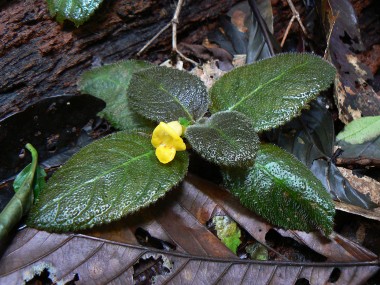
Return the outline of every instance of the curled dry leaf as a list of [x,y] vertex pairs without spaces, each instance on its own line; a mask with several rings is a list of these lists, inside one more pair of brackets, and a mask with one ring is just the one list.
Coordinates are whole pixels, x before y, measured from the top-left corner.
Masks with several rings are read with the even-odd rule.
[[332,29],[331,37],[328,49],[330,60],[336,66],[338,73],[335,86],[336,89],[335,96],[339,113],[339,118],[346,124],[354,119],[364,116],[374,116],[380,114],[380,110],[378,107],[380,103],[380,98],[376,93],[370,83],[374,77],[368,66],[361,62],[356,54],[364,50],[364,46],[362,42],[357,17],[349,0],[330,0],[328,5],[322,5],[321,15],[326,15],[327,19],[324,21],[326,34]]

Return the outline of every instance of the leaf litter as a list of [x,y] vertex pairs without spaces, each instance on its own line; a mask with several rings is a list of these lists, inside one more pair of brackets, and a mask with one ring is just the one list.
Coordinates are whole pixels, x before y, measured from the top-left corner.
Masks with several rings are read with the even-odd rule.
[[[180,281],[194,284],[218,282],[222,284],[230,282],[249,284],[254,278],[259,282],[271,282],[277,284],[288,284],[304,278],[313,284],[326,284],[335,268],[339,268],[340,274],[336,284],[346,284],[350,279],[353,284],[357,284],[373,275],[378,270],[377,255],[335,233],[329,239],[317,233],[308,233],[285,231],[274,228],[245,208],[225,190],[194,176],[189,176],[177,191],[173,191],[155,205],[138,214],[133,215],[111,226],[98,228],[79,234],[52,234],[27,228],[18,233],[13,243],[4,254],[0,264],[0,282],[6,284],[13,280],[23,281],[24,274],[43,261],[54,265],[56,269],[53,282],[71,280],[76,273],[80,280],[97,284],[125,282],[132,284],[135,280],[133,267],[144,259],[153,258],[150,270],[156,267],[154,277],[156,284],[176,284]],[[310,248],[324,257],[325,262],[307,261],[295,262],[274,253],[277,259],[266,261],[240,260],[207,229],[206,224],[216,211],[222,211],[233,219],[259,242],[272,251],[271,247],[266,246],[268,231],[272,230],[283,236],[289,235],[299,243]],[[143,228],[153,236],[175,245],[177,250],[160,250],[139,245],[134,233],[138,227]],[[168,269],[159,274],[160,266]]]

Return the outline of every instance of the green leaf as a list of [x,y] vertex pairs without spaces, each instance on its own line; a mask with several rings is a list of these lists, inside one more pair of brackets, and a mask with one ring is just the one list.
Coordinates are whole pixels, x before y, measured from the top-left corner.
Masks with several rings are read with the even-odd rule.
[[334,67],[326,61],[319,57],[311,54],[282,54],[252,64],[237,68],[221,77],[213,86],[210,91],[212,104],[210,109],[214,113],[223,110],[234,110],[245,114],[253,121],[257,132],[270,129],[283,124],[292,118],[300,114],[301,109],[305,107],[307,103],[316,97],[319,92],[329,87],[333,81],[336,72]]
[[215,229],[217,233],[218,238],[223,242],[223,244],[227,246],[230,250],[236,254],[237,250],[237,249],[241,243],[240,236],[241,238],[241,232],[236,222],[232,220],[227,216],[214,216],[212,220],[215,225]]
[[184,178],[188,167],[188,152],[178,152],[174,160],[170,163],[165,165],[160,163],[155,155],[155,150],[151,144],[149,136],[141,133],[119,132],[99,140],[85,147],[71,158],[63,167],[58,170],[48,182],[46,187],[33,207],[27,221],[30,226],[49,231],[75,231],[110,222],[119,219],[156,201]]
[[259,139],[250,120],[241,113],[228,111],[216,113],[201,123],[197,123],[188,127],[184,135],[191,145],[193,149],[206,159],[216,164],[228,166],[237,166],[252,165],[258,148]]
[[[45,185],[45,181],[46,173],[44,169],[38,165],[37,166],[35,170],[35,177],[33,181],[33,185],[32,185],[34,194],[34,198],[35,200],[38,196],[40,192]],[[13,183],[13,187],[15,192],[19,191],[21,189],[24,182],[29,177],[31,170],[32,167],[32,163],[30,163],[17,175]]]
[[48,7],[50,12],[53,17],[56,16],[57,22],[61,23],[65,20],[69,20],[73,22],[77,27],[81,25],[89,19],[92,14],[93,14],[103,1],[104,0],[86,0],[88,1],[80,0],[47,0]]
[[100,67],[84,72],[78,84],[79,88],[82,93],[89,94],[101,99],[106,102],[106,108],[98,114],[106,119],[117,129],[123,130],[140,129],[138,130],[152,129],[153,127],[152,123],[134,112],[128,107],[127,91],[133,72],[152,67],[152,64],[142,61],[130,60],[116,63]]
[[269,258],[269,254],[268,249],[264,246],[257,242],[256,243],[252,243],[246,246],[245,250],[249,255],[251,260],[268,260]]
[[230,169],[224,172],[226,184],[233,194],[239,197],[243,205],[257,213],[275,225],[288,229],[295,229],[309,232],[318,229],[322,230],[326,235],[332,232],[334,211],[334,205],[329,195],[319,180],[299,161],[292,156],[275,145],[265,144],[260,146],[254,166],[246,170],[238,169]]
[[16,178],[17,182],[16,185],[17,189],[14,195],[0,214],[0,247],[5,244],[6,239],[8,239],[9,235],[12,230],[19,222],[24,215],[28,213],[30,209],[34,199],[33,194],[33,182],[35,179],[35,174],[37,167],[38,161],[38,157],[37,152],[32,145],[28,144],[27,143],[26,148],[32,153],[32,162],[25,167]]
[[153,68],[140,71],[133,74],[128,91],[129,102],[132,108],[141,115],[147,118],[159,122],[161,121],[166,122],[174,121],[183,118],[193,122],[202,117],[208,109],[209,100],[206,88],[201,80],[195,76],[187,72],[165,67],[157,66]]
[[345,126],[344,130],[339,133],[336,137],[337,141],[344,141],[350,144],[361,144],[374,139],[380,136],[380,116],[371,116],[359,118],[351,122]]

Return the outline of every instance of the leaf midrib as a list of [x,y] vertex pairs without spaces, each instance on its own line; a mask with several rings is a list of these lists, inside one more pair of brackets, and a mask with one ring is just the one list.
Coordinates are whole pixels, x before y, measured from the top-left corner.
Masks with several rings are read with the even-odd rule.
[[137,160],[142,158],[147,157],[153,153],[154,153],[154,150],[150,150],[150,151],[141,155],[134,157],[131,158],[131,159],[108,170],[103,172],[99,175],[92,179],[86,181],[75,187],[74,186],[70,192],[71,193],[82,187],[87,184],[92,183],[103,177],[108,174],[114,171],[119,168],[124,167],[133,162]]
[[193,117],[189,112],[181,103],[176,96],[175,96],[167,90],[166,89],[162,84],[158,84],[154,81],[151,80],[145,76],[142,76],[144,80],[152,86],[155,87],[160,90],[167,94],[172,98],[174,102],[178,104],[187,115],[189,119],[193,122],[194,122],[194,118]]
[[295,70],[302,67],[310,62],[307,61],[301,64],[290,68],[284,71],[278,75],[266,82],[260,85],[255,89],[247,95],[242,98],[236,103],[229,108],[228,110],[233,110],[240,106],[243,102],[250,98],[260,90],[262,89],[269,84],[276,80],[278,80],[282,77],[287,73]]

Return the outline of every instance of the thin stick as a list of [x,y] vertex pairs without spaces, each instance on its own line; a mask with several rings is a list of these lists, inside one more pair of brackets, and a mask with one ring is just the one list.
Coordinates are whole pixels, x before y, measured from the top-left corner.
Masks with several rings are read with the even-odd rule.
[[332,33],[337,19],[339,15],[339,11],[338,13],[335,17],[335,15],[333,15],[332,20],[333,20],[330,27],[329,32],[327,39],[326,48],[324,54],[324,59],[328,59],[327,58],[329,51],[330,44],[331,38]]
[[177,53],[181,58],[187,61],[192,63],[193,65],[198,66],[198,63],[187,57],[180,52],[177,46],[177,26],[179,23],[179,16],[181,9],[183,5],[184,0],[179,0],[174,14],[173,18],[171,22],[172,26],[172,51]]
[[307,36],[307,32],[301,20],[300,16],[293,3],[292,4],[292,0],[287,0],[288,3],[291,9],[293,14],[296,18],[304,34]]
[[284,44],[289,32],[292,25],[296,18],[305,36],[307,36],[308,35],[306,30],[301,20],[300,16],[293,3],[292,0],[287,0],[288,3],[293,15],[289,23],[282,40],[281,42],[281,46],[282,48]]
[[284,44],[289,32],[293,22],[295,18],[295,16],[292,16],[292,17],[287,27],[282,40],[280,45],[282,48]]
[[172,26],[172,51],[176,53],[182,58],[185,60],[190,62],[196,66],[198,65],[198,63],[189,58],[184,55],[178,50],[177,43],[177,26],[179,23],[179,15],[181,11],[181,9],[183,5],[184,0],[179,0],[177,4],[175,12],[171,21],[165,26],[151,39],[147,42],[144,46],[137,54],[139,56],[148,46],[152,44],[152,42],[158,38],[163,32],[171,26]]
[[144,52],[146,48],[150,46],[152,43],[154,41],[166,30],[171,26],[171,22],[169,22],[152,38],[143,46],[137,54],[137,56],[140,56],[142,52]]

